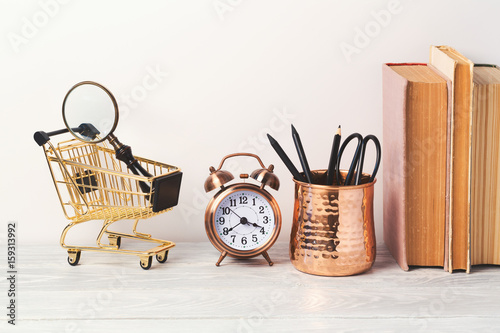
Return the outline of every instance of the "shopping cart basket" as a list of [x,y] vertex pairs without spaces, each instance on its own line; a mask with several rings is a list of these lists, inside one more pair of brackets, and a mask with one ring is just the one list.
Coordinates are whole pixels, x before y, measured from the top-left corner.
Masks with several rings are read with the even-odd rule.
[[[140,266],[144,269],[150,269],[155,254],[158,262],[164,263],[167,259],[169,249],[175,246],[173,242],[153,238],[148,234],[141,233],[136,230],[139,221],[171,210],[178,202],[182,173],[179,168],[139,157],[135,157],[141,166],[150,173],[151,177],[136,175],[123,163],[116,159],[114,150],[107,148],[104,143],[96,144],[73,140],[63,141],[54,146],[51,141],[41,142],[58,196],[65,215],[70,222],[63,230],[60,240],[61,247],[67,249],[69,265],[77,265],[80,259],[81,251],[94,251],[135,255],[140,257]],[[70,229],[77,225],[92,220],[103,220],[103,225],[96,239],[97,246],[78,246],[66,244],[65,239]],[[120,248],[122,238],[128,238],[160,244],[155,247],[145,251],[126,250]],[[110,231],[108,227],[120,220],[135,220],[133,227],[132,234]],[[140,187],[146,183],[150,189],[146,194]],[[110,244],[103,244],[102,239],[106,233]]]

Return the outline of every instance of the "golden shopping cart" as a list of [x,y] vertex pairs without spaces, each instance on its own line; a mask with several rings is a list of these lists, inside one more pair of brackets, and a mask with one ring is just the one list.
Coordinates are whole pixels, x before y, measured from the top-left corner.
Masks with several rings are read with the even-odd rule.
[[[171,210],[178,202],[182,173],[178,167],[133,156],[129,147],[120,143],[113,133],[118,120],[118,110],[116,102],[110,92],[99,84],[87,81],[75,85],[68,93],[63,104],[63,117],[68,128],[48,133],[42,131],[36,132],[34,136],[36,142],[43,148],[57,193],[65,216],[70,222],[63,230],[60,240],[61,247],[67,249],[69,265],[78,265],[82,251],[94,251],[127,254],[139,256],[142,269],[149,269],[152,264],[152,257],[156,256],[157,262],[164,263],[167,259],[169,249],[175,246],[173,242],[154,238],[150,235],[138,232],[137,227],[139,221]],[[78,246],[66,244],[66,237],[70,229],[84,222],[102,219],[103,225],[98,234],[95,246]],[[121,238],[129,238],[159,244],[155,247],[144,251],[121,249]],[[83,104],[100,109],[99,113],[91,114],[86,112],[85,117],[90,120],[77,126],[70,124],[75,121],[79,123],[81,117],[69,116],[69,110],[75,110],[74,103],[79,105]],[[109,227],[114,223],[121,220],[135,220],[131,234],[111,231]],[[50,141],[50,136],[71,132],[76,138],[60,142],[55,145]],[[114,111],[103,117],[110,102]],[[109,148],[103,141],[109,140],[114,149]],[[106,234],[109,244],[103,244],[103,238]],[[95,102],[89,104],[89,99]]]

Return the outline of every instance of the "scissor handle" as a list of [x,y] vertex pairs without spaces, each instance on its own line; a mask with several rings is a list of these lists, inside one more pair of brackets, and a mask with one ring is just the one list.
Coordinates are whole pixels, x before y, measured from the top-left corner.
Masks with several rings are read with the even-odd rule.
[[358,161],[361,150],[361,145],[363,141],[363,137],[358,133],[354,133],[347,137],[341,146],[338,154],[336,167],[336,171],[337,185],[340,185],[340,164],[343,153],[348,144],[354,139],[358,139],[357,147],[349,168],[344,185],[349,185],[352,180],[354,172],[356,168],[356,165]]
[[363,170],[364,159],[366,151],[366,146],[371,139],[375,145],[377,155],[375,164],[374,169],[369,179],[370,184],[374,180],[378,170],[381,158],[381,146],[379,141],[377,137],[373,135],[367,135],[363,140],[361,147],[361,151],[360,153],[358,165],[356,178],[355,185],[359,185],[362,176]]

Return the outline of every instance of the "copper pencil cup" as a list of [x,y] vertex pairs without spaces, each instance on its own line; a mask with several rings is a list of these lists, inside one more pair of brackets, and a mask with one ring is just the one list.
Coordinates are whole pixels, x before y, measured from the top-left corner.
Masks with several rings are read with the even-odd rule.
[[[369,175],[364,173],[360,185],[354,186],[338,186],[316,185],[326,183],[326,170],[313,170],[312,175],[313,184],[295,180],[295,193],[293,223],[290,240],[290,259],[295,268],[306,273],[325,276],[346,276],[362,273],[370,269],[375,261],[376,251],[373,211],[374,185],[377,179],[368,183]],[[341,175],[345,178],[346,172],[342,170]]]

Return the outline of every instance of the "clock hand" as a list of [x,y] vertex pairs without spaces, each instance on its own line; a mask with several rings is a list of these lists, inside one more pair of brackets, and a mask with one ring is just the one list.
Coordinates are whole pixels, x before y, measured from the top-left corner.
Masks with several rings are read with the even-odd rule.
[[[240,222],[234,226],[228,229],[228,232],[233,230],[236,227],[241,224],[246,225],[246,224],[250,224],[250,221],[249,223],[246,217],[242,217],[244,218],[240,218]],[[239,217],[236,213],[234,214]]]
[[[229,208],[233,213],[234,214],[239,218],[240,218],[240,223],[239,223],[233,227],[233,228],[240,224],[249,224],[255,227],[259,227],[262,228],[261,226],[256,223],[249,222],[245,217],[241,218],[235,211],[230,208]],[[230,231],[233,229],[231,228],[228,230]]]
[[239,222],[239,223],[232,227],[228,229],[228,232],[232,231],[234,228],[241,224],[241,222]]
[[262,228],[261,226],[256,223],[247,222],[249,223],[247,224],[253,225],[251,226]]
[[230,208],[229,208],[231,212],[239,218],[240,218],[240,222],[238,224],[228,230],[230,231],[235,227],[240,224],[247,225],[245,224],[249,224],[255,227],[261,227],[258,224],[247,221],[249,220],[245,217],[240,217],[235,211]]
[[251,222],[250,223],[246,217],[240,217],[235,211],[230,208],[229,208],[231,212],[239,218],[240,218],[240,222],[234,226],[228,229],[228,231],[232,231],[235,227],[241,224],[245,225],[248,224],[254,227],[257,227],[262,228],[261,226],[256,223]]
[[229,208],[232,213],[233,211],[233,215],[234,213],[239,219],[240,217],[240,221],[242,219],[239,215],[235,213],[235,211],[230,208]]
[[[243,219],[230,208],[228,207],[233,214],[235,214],[239,219],[240,217],[240,222],[234,226],[228,229],[228,232],[232,231],[234,228],[241,224],[245,224],[247,223],[243,221]],[[246,221],[246,218],[245,219]]]

